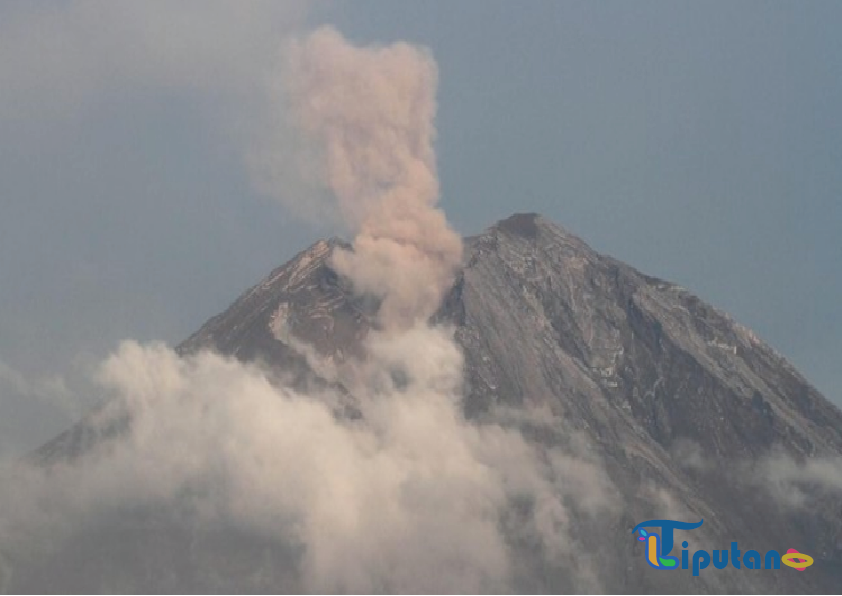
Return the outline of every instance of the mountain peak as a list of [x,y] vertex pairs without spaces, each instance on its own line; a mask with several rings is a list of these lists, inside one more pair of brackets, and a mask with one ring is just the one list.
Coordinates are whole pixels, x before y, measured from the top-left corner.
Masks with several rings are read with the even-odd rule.
[[537,213],[517,213],[495,223],[480,234],[466,239],[467,248],[465,257],[469,260],[476,256],[475,250],[482,252],[488,248],[499,249],[500,242],[507,248],[519,247],[516,250],[526,253],[533,253],[538,247],[549,250],[560,250],[569,255],[575,254],[586,259],[592,259],[598,256],[582,239],[554,222]]
[[539,232],[539,221],[544,221],[542,217],[536,213],[516,213],[496,223],[493,228],[509,233],[529,238],[533,238],[537,236]]

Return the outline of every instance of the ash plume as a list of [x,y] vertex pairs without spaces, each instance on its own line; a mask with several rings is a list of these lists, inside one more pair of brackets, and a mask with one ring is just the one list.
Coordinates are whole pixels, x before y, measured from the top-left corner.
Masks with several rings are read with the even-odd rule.
[[335,198],[342,219],[354,233],[353,251],[338,251],[334,257],[335,270],[351,279],[357,290],[383,298],[379,317],[385,329],[404,329],[419,321],[424,321],[435,311],[461,260],[461,239],[449,226],[441,210],[435,208],[440,194],[434,153],[437,71],[435,63],[427,51],[401,42],[387,47],[358,48],[351,45],[334,29],[324,28],[290,45],[286,84],[291,120],[315,152],[324,181]]

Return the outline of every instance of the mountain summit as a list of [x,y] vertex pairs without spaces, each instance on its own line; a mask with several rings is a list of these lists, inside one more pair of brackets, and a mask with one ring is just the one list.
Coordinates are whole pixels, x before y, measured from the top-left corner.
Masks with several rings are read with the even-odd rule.
[[[570,482],[569,550],[549,554],[518,532],[518,507],[512,509],[507,534],[513,554],[513,589],[532,592],[598,589],[609,592],[837,592],[842,578],[842,519],[839,494],[842,483],[842,415],[784,359],[749,330],[679,286],[641,273],[629,266],[593,250],[579,238],[536,214],[515,214],[465,242],[463,265],[433,320],[452,329],[464,356],[461,410],[468,421],[517,429],[536,450],[569,454]],[[333,239],[317,242],[240,296],[226,311],[214,317],[176,349],[183,358],[209,350],[247,362],[260,362],[295,388],[328,387],[337,382],[312,366],[315,360],[338,366],[361,352],[366,336],[377,330],[378,298],[359,294],[331,266],[331,254],[349,245]],[[683,570],[666,571],[651,568],[631,530],[642,521],[666,518],[705,524],[682,535],[696,548],[727,549],[737,540],[743,550],[787,552],[790,546],[813,556],[815,564],[802,573],[785,566],[779,570],[705,569],[698,578]],[[92,446],[120,435],[131,420],[104,429],[86,420],[41,449],[37,457],[43,465],[52,465],[70,456],[81,459]],[[338,416],[357,416],[352,389],[338,387],[348,395]],[[590,487],[579,461],[599,469],[604,478]],[[248,576],[224,585],[253,589]],[[594,515],[587,503],[601,499],[607,504]],[[679,536],[672,554],[680,557]]]
[[[818,393],[787,361],[747,329],[680,286],[646,275],[612,258],[597,253],[576,236],[536,214],[514,214],[477,236],[466,238],[464,266],[435,319],[454,324],[466,358],[467,384],[466,413],[470,416],[501,406],[548,406],[564,419],[569,415],[587,422],[597,438],[621,421],[642,431],[665,448],[680,440],[694,442],[706,456],[740,457],[761,455],[776,447],[803,458],[842,450],[842,413]],[[338,239],[317,242],[242,295],[229,309],[209,321],[177,348],[182,355],[210,349],[246,360],[259,358],[281,367],[301,357],[283,338],[291,336],[331,357],[343,358],[375,324],[376,303],[358,295],[332,271],[328,261],[335,246],[348,247]],[[617,419],[612,426],[598,414]]]

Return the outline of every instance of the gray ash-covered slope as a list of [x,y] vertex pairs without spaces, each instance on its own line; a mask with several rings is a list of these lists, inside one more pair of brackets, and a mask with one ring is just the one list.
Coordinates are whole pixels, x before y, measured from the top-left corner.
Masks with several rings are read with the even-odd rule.
[[[468,259],[453,306],[466,359],[469,411],[485,411],[496,404],[542,406],[552,411],[556,433],[566,428],[585,431],[603,457],[607,468],[636,522],[647,518],[645,511],[663,513],[634,503],[654,488],[665,489],[688,521],[705,518],[707,548],[725,548],[734,540],[758,550],[802,545],[818,559],[810,574],[738,575],[724,579],[732,590],[804,590],[796,582],[809,580],[810,589],[837,592],[842,585],[842,501],[819,486],[806,487],[816,498],[796,509],[776,494],[776,461],[800,462],[842,454],[842,413],[822,396],[782,357],[758,339],[752,332],[676,285],[644,275],[626,265],[592,250],[579,239],[537,216],[515,215],[469,242]],[[623,585],[648,590],[652,584],[639,583],[639,563]]]
[[355,297],[350,288],[326,264],[335,246],[348,247],[337,239],[321,240],[299,254],[288,263],[274,270],[260,283],[247,291],[226,311],[212,318],[198,331],[177,348],[180,353],[185,354],[207,348],[245,360],[262,358],[272,365],[283,368],[298,360],[295,352],[289,350],[286,344],[276,338],[281,326],[286,324],[296,336],[323,353],[338,353],[357,345],[368,329],[372,308],[362,299]]
[[[793,478],[780,476],[775,461],[797,464],[842,456],[842,413],[818,393],[790,364],[741,325],[676,285],[641,274],[629,266],[591,250],[584,242],[537,215],[519,214],[506,219],[480,235],[466,239],[464,265],[435,319],[453,324],[465,358],[464,410],[468,418],[519,426],[535,444],[564,448],[575,438],[605,468],[620,506],[617,514],[577,519],[573,528],[577,551],[598,569],[602,590],[627,592],[838,592],[842,584],[842,502],[820,481],[790,487]],[[314,381],[299,346],[310,345],[323,356],[340,360],[354,351],[375,321],[376,303],[356,295],[329,267],[329,257],[340,241],[321,241],[276,270],[178,347],[182,355],[209,348],[245,360],[262,360],[300,385]],[[629,530],[640,521],[662,517],[706,522],[692,534],[693,548],[727,548],[736,540],[743,551],[796,548],[813,556],[817,563],[806,571],[757,571],[710,568],[694,579],[686,570],[667,573],[650,568]],[[521,550],[519,590],[564,591],[578,588],[568,580],[571,563],[556,567],[531,560],[527,549]],[[92,437],[83,422],[41,451],[49,460],[62,451],[78,453]],[[784,488],[803,491],[797,503],[780,496]]]

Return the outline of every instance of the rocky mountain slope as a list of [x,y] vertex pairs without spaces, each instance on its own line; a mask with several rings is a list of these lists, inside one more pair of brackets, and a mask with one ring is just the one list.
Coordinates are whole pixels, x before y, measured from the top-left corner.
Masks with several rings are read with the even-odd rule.
[[[452,325],[465,357],[463,410],[467,419],[517,428],[538,448],[572,453],[605,471],[612,507],[595,516],[580,502],[571,503],[573,548],[557,558],[532,556],[537,547],[512,538],[518,569],[516,588],[526,592],[595,589],[628,592],[838,592],[842,584],[842,476],[837,462],[842,455],[842,413],[817,392],[785,359],[738,323],[679,286],[643,274],[618,261],[593,251],[581,240],[538,215],[518,213],[466,241],[464,266],[434,319]],[[264,279],[176,348],[182,356],[209,349],[247,361],[260,360],[299,387],[331,383],[309,367],[302,345],[331,362],[340,362],[358,352],[361,341],[376,324],[376,300],[356,294],[329,266],[329,255],[341,242],[335,239],[316,243]],[[640,521],[666,517],[686,521],[705,520],[703,527],[686,535],[694,548],[723,549],[738,540],[742,549],[786,551],[790,546],[812,555],[816,564],[803,572],[707,568],[698,578],[683,570],[667,572],[650,568],[630,530]],[[40,450],[38,460],[46,466],[69,456],[83,457],[89,446],[120,432],[125,420],[107,432],[84,421]],[[576,571],[581,565],[599,577],[597,584],[582,584]]]

